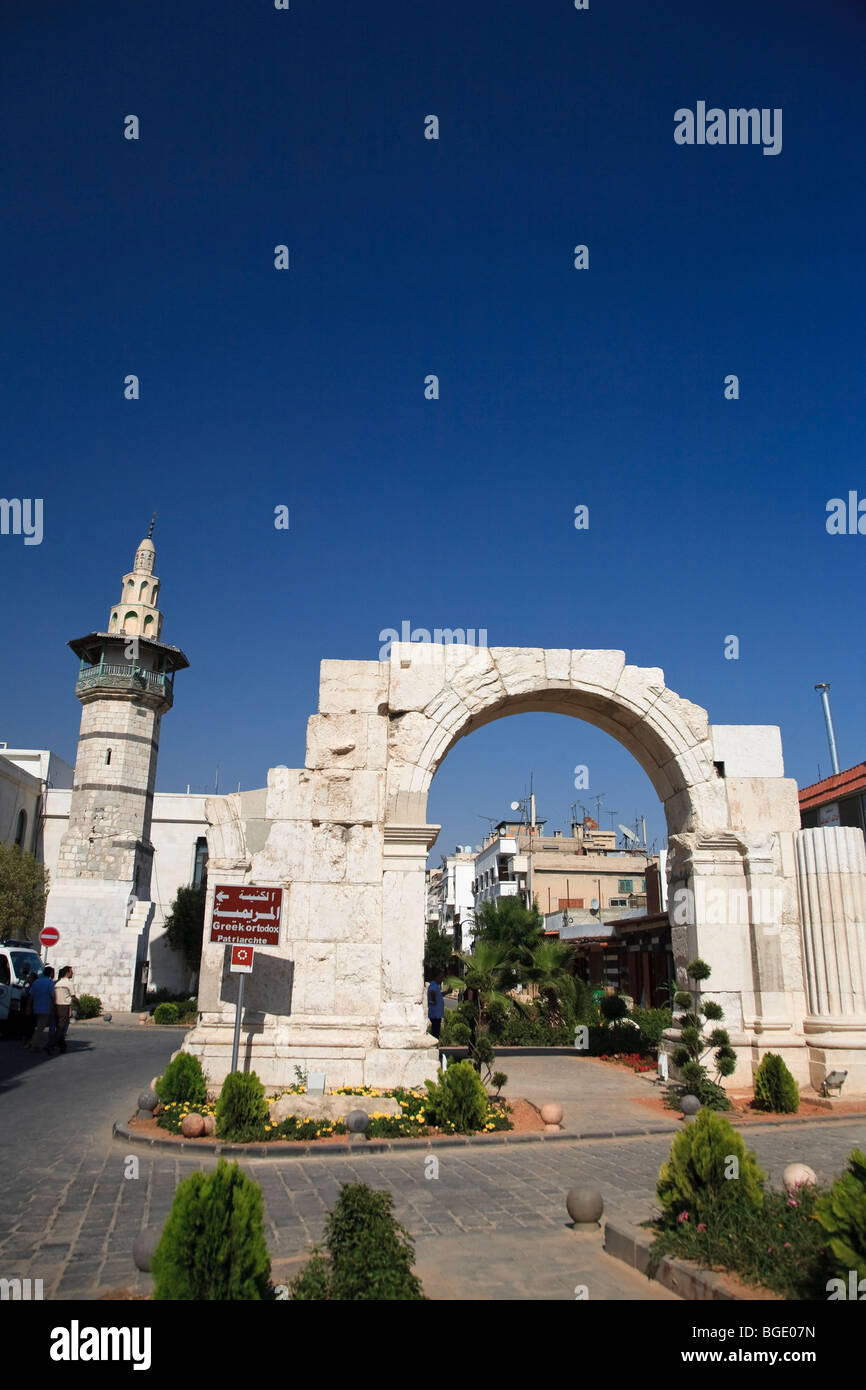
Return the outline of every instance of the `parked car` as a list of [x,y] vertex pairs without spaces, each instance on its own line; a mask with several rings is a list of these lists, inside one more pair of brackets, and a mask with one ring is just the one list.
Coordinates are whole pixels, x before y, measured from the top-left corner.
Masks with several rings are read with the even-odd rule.
[[27,941],[5,939],[0,941],[0,1031],[5,1035],[20,1033],[23,1029],[26,999],[31,981],[43,973],[44,964],[35,945]]

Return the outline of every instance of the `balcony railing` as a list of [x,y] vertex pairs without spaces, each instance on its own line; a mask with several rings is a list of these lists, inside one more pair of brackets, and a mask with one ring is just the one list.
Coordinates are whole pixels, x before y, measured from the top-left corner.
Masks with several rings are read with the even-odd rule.
[[161,693],[171,702],[173,695],[172,684],[165,673],[136,668],[130,665],[104,664],[82,670],[76,682],[76,693],[101,686],[118,689],[151,689]]

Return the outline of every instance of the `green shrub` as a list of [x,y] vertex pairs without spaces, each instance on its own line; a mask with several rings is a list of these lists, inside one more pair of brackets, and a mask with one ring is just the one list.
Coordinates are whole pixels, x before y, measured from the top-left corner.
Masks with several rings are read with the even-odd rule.
[[625,1017],[628,1012],[628,1007],[624,999],[618,995],[604,995],[599,1002],[599,1010],[603,1020],[607,1022],[615,1022]]
[[866,1278],[866,1154],[855,1149],[850,1155],[848,1172],[835,1181],[828,1193],[818,1202],[815,1212],[816,1219],[829,1237],[828,1244],[833,1259],[835,1275],[844,1279],[847,1283],[849,1272],[855,1269],[858,1281]]
[[672,1011],[667,1008],[650,1008],[634,1007],[631,1012],[630,1017],[639,1026],[642,1035],[649,1046],[656,1047],[660,1044],[664,1031],[672,1026]]
[[[747,1151],[742,1138],[728,1121],[705,1107],[673,1140],[669,1159],[661,1166],[657,1184],[657,1195],[668,1220],[675,1222],[682,1212],[688,1212],[691,1220],[701,1220],[728,1201],[741,1200],[757,1208],[762,1203],[764,1178],[753,1153]],[[737,1159],[737,1168],[732,1172],[731,1158]]]
[[325,1236],[327,1258],[317,1248],[305,1269],[289,1286],[292,1300],[377,1301],[417,1301],[425,1298],[420,1283],[412,1271],[415,1247],[407,1232],[392,1216],[392,1196],[386,1191],[376,1191],[364,1183],[343,1186],[328,1219]]
[[98,1017],[102,1011],[102,1001],[96,996],[88,994],[83,994],[78,997],[77,1014],[78,1019],[88,1019]]
[[255,1073],[234,1072],[228,1075],[223,1084],[215,1114],[217,1136],[230,1142],[249,1142],[264,1139],[264,1125],[269,1117],[269,1111],[261,1081]]
[[262,1195],[260,1188],[235,1165],[220,1159],[217,1170],[207,1175],[196,1172],[179,1184],[170,1213],[152,1261],[155,1300],[176,1301],[266,1300],[273,1297],[270,1281],[270,1263],[264,1236]]
[[781,1056],[768,1052],[761,1062],[755,1075],[754,1086],[754,1100],[756,1109],[780,1113],[795,1113],[799,1108],[800,1100],[799,1089],[794,1078]]
[[766,1191],[763,1204],[757,1208],[738,1194],[699,1218],[690,1209],[689,1219],[657,1225],[647,1273],[652,1278],[663,1256],[672,1256],[692,1260],[705,1269],[728,1269],[748,1283],[761,1286],[792,1300],[822,1300],[827,1298],[827,1280],[832,1271],[825,1248],[826,1238],[813,1214],[820,1195],[814,1188],[802,1188],[792,1203],[785,1192]]
[[488,1107],[487,1096],[477,1072],[469,1061],[450,1064],[438,1082],[427,1081],[429,1122],[438,1128],[465,1134],[472,1133],[482,1128],[486,1120]]
[[206,1100],[206,1080],[199,1058],[182,1051],[168,1065],[164,1073],[157,1081],[155,1090],[160,1101],[163,1105],[176,1102],[188,1102],[194,1105],[203,1104]]
[[172,1002],[165,1002],[158,1005],[154,1012],[154,1022],[159,1025],[172,1024],[177,1024],[179,1017],[179,1012],[177,1004]]

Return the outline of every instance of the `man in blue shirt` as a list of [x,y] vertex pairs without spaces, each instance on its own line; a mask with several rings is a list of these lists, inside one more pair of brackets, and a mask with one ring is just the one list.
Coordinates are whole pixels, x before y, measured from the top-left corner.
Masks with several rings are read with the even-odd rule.
[[44,1051],[48,1041],[48,1030],[55,1016],[55,988],[53,978],[54,972],[53,967],[47,966],[43,974],[36,979],[31,986],[29,994],[30,1006],[36,1021],[33,1037],[28,1045],[29,1049],[35,1051]]
[[431,1031],[434,1037],[439,1039],[441,1031],[442,1021],[444,1017],[444,998],[441,988],[441,982],[444,977],[442,970],[433,973],[427,989],[428,1015]]

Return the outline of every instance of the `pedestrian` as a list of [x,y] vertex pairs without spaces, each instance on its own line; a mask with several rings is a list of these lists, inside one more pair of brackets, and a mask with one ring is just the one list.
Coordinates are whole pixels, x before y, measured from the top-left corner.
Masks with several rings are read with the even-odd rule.
[[54,1033],[48,1048],[49,1052],[56,1046],[62,1054],[66,1051],[66,1035],[69,1025],[72,1005],[79,1003],[73,991],[73,970],[71,966],[64,966],[60,971],[55,986],[55,1010],[56,1016]]
[[428,1017],[432,1034],[437,1040],[440,1036],[442,1023],[444,1016],[444,997],[441,987],[441,983],[444,976],[442,970],[437,970],[433,974],[427,988]]
[[35,1017],[35,1026],[33,1036],[28,1046],[31,1051],[43,1051],[48,1041],[47,1032],[55,1016],[55,991],[53,967],[46,966],[43,974],[37,978],[31,986],[30,995],[32,1010]]
[[34,970],[28,969],[26,977],[23,981],[25,992],[23,1002],[23,1025],[22,1030],[23,1046],[27,1047],[32,1038],[36,1022],[30,994],[33,983],[38,977]]

